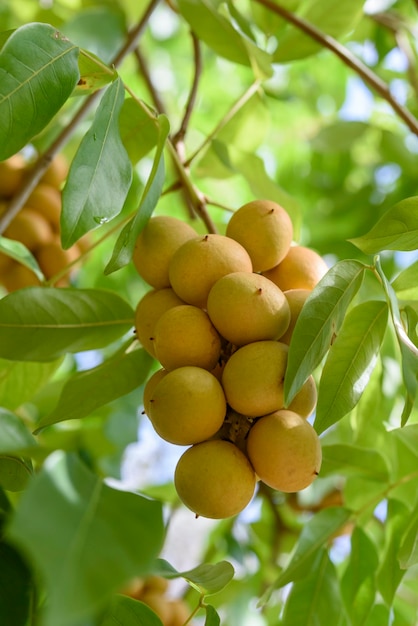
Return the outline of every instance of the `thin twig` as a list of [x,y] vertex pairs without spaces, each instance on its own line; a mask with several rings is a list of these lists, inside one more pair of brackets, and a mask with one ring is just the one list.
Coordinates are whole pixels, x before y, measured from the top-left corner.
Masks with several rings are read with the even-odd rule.
[[[16,195],[12,198],[5,211],[0,218],[0,235],[5,230],[24,205],[33,190],[37,185],[45,172],[47,170],[56,154],[64,147],[76,130],[80,122],[85,118],[101,95],[101,91],[96,91],[87,98],[75,114],[72,120],[61,132],[45,153],[41,155],[36,163],[32,168],[23,185]],[[137,25],[130,31],[124,45],[116,55],[111,63],[115,67],[119,66],[125,57],[136,47],[138,38],[142,33],[148,22],[150,16],[159,2],[159,0],[151,0],[148,6]]]
[[335,39],[329,35],[321,31],[313,25],[271,0],[254,0],[273,12],[281,16],[318,43],[323,47],[327,48],[343,61],[343,63],[352,69],[373,89],[385,100],[390,104],[393,109],[413,133],[418,135],[418,121],[407,108],[403,106],[396,100],[385,82]]
[[174,145],[184,140],[193,110],[195,106],[198,87],[202,71],[202,62],[200,45],[199,40],[193,31],[191,31],[191,35],[193,44],[194,58],[194,66],[195,70],[191,88],[184,115],[179,129],[172,139]]
[[139,69],[144,80],[147,88],[151,96],[156,108],[159,113],[166,113],[165,105],[161,99],[158,92],[155,87],[148,71],[145,60],[139,47],[135,47],[134,54],[136,59],[138,63]]

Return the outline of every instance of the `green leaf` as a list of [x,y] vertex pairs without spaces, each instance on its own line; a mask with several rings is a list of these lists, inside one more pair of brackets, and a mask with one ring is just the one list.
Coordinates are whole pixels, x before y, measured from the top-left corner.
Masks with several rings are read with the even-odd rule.
[[0,623],[5,625],[16,626],[26,626],[28,623],[32,586],[31,574],[27,566],[20,555],[14,548],[1,540],[0,545]]
[[211,595],[219,592],[231,581],[234,575],[234,568],[228,561],[222,561],[215,564],[202,564],[190,570],[179,572],[166,561],[163,559],[158,559],[154,573],[161,576],[171,579],[180,577],[184,578],[191,584],[197,588],[203,595]]
[[119,119],[120,135],[124,145],[133,164],[139,161],[151,151],[158,144],[159,134],[159,125],[154,117],[145,110],[145,106],[139,106],[138,102],[132,98],[126,98],[123,105]]
[[101,89],[106,86],[117,78],[117,71],[114,69],[108,68],[103,62],[90,52],[80,49],[79,62],[79,67],[80,77],[75,90],[74,95],[85,95]]
[[369,380],[376,363],[377,357],[387,325],[388,313],[387,303],[383,301],[368,301],[354,307],[348,314],[342,325],[341,329],[331,347],[321,374],[318,392],[318,399],[314,427],[319,434],[335,423],[352,410],[359,400]]
[[391,283],[392,287],[396,293],[397,297],[403,300],[418,300],[418,260],[412,264],[401,272]]
[[66,353],[95,349],[106,346],[117,339],[132,327],[134,314],[130,305],[116,294],[110,291],[94,289],[51,288],[31,287],[11,293],[0,301],[0,358],[15,360],[40,361],[53,360]]
[[320,363],[331,345],[334,336],[339,330],[343,322],[347,308],[360,287],[362,282],[366,266],[355,260],[344,260],[335,264],[320,281],[308,297],[296,323],[289,349],[288,362],[284,384],[285,398],[285,404],[289,404],[309,376]]
[[283,626],[317,626],[321,624],[335,624],[340,625],[345,624],[342,601],[340,593],[337,572],[325,549],[321,548],[310,568],[305,572],[306,576],[293,584],[286,602],[283,617],[280,623]]
[[17,152],[45,127],[68,99],[76,85],[79,78],[78,63],[78,48],[53,27],[42,23],[31,23],[18,28],[8,38],[0,52],[0,160],[6,159]]
[[109,607],[97,626],[163,626],[161,620],[151,608],[142,602],[126,596],[117,594],[113,599]]
[[46,459],[43,467],[23,493],[7,533],[12,542],[24,551],[40,572],[45,582],[48,601],[45,611],[44,626],[70,626],[93,615],[109,601],[112,594],[134,577],[148,574],[162,546],[164,531],[161,504],[132,493],[112,489],[84,466],[76,456],[58,451]]
[[268,596],[276,589],[280,588],[291,582],[295,582],[304,578],[310,570],[320,551],[329,539],[341,528],[346,524],[352,514],[348,509],[341,507],[330,507],[320,511],[310,520],[303,527],[301,533],[288,565],[284,568],[268,591]]
[[21,454],[28,450],[29,450],[38,445],[36,440],[29,431],[21,419],[14,414],[0,407],[0,454]]
[[398,554],[399,566],[405,570],[417,564],[418,562],[418,506],[417,504],[412,512],[407,514],[404,519],[408,522],[403,534],[400,537],[400,544]]
[[386,460],[378,450],[356,446],[351,444],[335,443],[336,444],[322,445],[322,456],[321,477],[337,473],[345,476],[354,475],[361,475],[383,483],[388,482],[389,478],[389,469]]
[[367,254],[374,254],[386,250],[409,251],[418,249],[418,196],[414,196],[403,200],[399,202],[386,212],[366,234],[360,237],[348,240],[363,252]]
[[31,476],[33,471],[31,463],[23,458],[20,458],[16,456],[0,455],[0,486],[7,491],[17,492],[25,489]]
[[57,405],[52,412],[41,419],[37,426],[36,435],[43,427],[62,421],[82,418],[91,414],[97,409],[124,395],[128,394],[145,382],[153,362],[152,358],[144,349],[135,349],[134,351],[117,355],[92,369],[80,372],[69,378],[64,386]]
[[0,236],[0,252],[5,254],[21,263],[33,271],[38,278],[42,281],[45,279],[36,259],[24,244],[19,241]]
[[165,170],[163,150],[169,133],[169,124],[168,119],[163,115],[158,116],[159,128],[159,138],[152,168],[146,185],[143,192],[139,208],[136,214],[125,226],[122,230],[116,242],[111,259],[105,268],[105,274],[109,274],[120,269],[125,266],[131,261],[137,237],[145,226],[156,206],[161,194],[165,178]]
[[119,134],[119,116],[124,100],[124,89],[122,81],[119,77],[106,90],[97,109],[92,125],[83,138],[70,167],[65,186],[62,193],[61,236],[63,248],[69,248],[87,232],[107,222],[119,214],[122,208],[132,180],[132,166]]
[[220,618],[215,608],[211,605],[205,605],[205,609],[206,613],[205,619],[204,626],[220,626]]
[[[332,0],[322,0],[318,2],[314,0],[308,0],[299,4],[300,9],[295,12],[301,19],[318,28],[326,35],[336,38],[340,38],[353,29],[362,16],[364,0],[342,0],[337,4]],[[284,34],[279,37],[278,44],[274,54],[274,61],[282,63],[306,57],[323,49],[322,45],[313,38],[303,33],[295,26],[289,24]]]
[[402,550],[401,544],[405,536],[408,532],[408,525],[411,518],[414,519],[414,511],[411,516],[410,509],[401,502],[389,499],[386,519],[385,524],[385,534],[383,554],[380,554],[379,565],[377,569],[377,577],[378,590],[388,606],[392,605],[399,586],[406,572],[400,555]]
[[179,0],[178,5],[181,15],[190,25],[194,33],[218,55],[238,64],[251,67],[257,77],[264,78],[271,76],[273,72],[271,66],[271,55],[257,47],[253,40],[237,31],[232,24],[232,19],[224,10],[221,14],[219,9],[220,1],[214,3],[207,0]]
[[351,620],[351,623],[360,626],[364,624],[374,604],[376,593],[375,573],[379,563],[379,559],[375,545],[362,528],[356,527],[351,536],[351,548],[348,562],[341,580],[341,590],[345,608]]
[[45,363],[37,362],[23,362],[0,359],[0,406],[10,410],[14,410],[32,398],[49,380],[61,363],[61,359]]

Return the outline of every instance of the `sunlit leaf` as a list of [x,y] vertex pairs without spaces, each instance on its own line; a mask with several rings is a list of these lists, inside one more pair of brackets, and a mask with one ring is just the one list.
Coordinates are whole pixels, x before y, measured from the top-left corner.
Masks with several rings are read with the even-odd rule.
[[119,116],[124,100],[124,90],[122,81],[119,77],[106,90],[97,109],[92,125],[83,138],[70,167],[62,195],[61,236],[63,248],[69,248],[87,232],[107,222],[119,214],[122,208],[132,180],[132,166],[119,134]]
[[344,321],[341,329],[331,347],[322,371],[318,393],[318,400],[314,425],[317,432],[321,433],[351,411],[359,400],[368,382],[373,371],[386,328],[388,316],[388,309],[386,301],[368,301],[358,305],[349,312]]
[[322,450],[323,456],[321,470],[321,477],[336,473],[347,475],[356,474],[365,476],[383,482],[388,481],[389,477],[389,470],[387,462],[380,452],[380,451],[369,448],[360,447],[352,444],[336,443],[322,445]]
[[20,262],[34,272],[34,273],[41,281],[44,280],[44,276],[35,257],[22,242],[4,237],[0,236],[0,252],[5,254],[11,258]]
[[206,613],[205,619],[204,626],[220,626],[220,617],[217,612],[215,608],[211,605],[205,605],[205,609]]
[[23,491],[26,487],[32,475],[33,471],[31,462],[23,458],[17,456],[5,455],[0,454],[0,487],[7,491],[16,492]]
[[331,268],[314,289],[307,299],[295,325],[290,346],[284,386],[286,404],[289,404],[308,377],[319,364],[329,349],[334,337],[339,331],[344,319],[348,306],[360,287],[364,276],[365,265],[355,260],[345,260],[337,263]]
[[24,403],[30,400],[49,380],[61,363],[61,359],[48,362],[35,362],[13,361],[0,359],[0,406],[4,407],[10,410],[15,410]]
[[133,326],[133,311],[130,305],[114,292],[104,290],[86,289],[29,287],[9,294],[0,301],[0,357],[12,360],[43,361],[52,360],[68,352],[76,352],[104,347],[119,338]]
[[109,607],[97,626],[114,626],[118,625],[129,626],[163,626],[160,619],[152,609],[143,602],[131,598],[123,595],[116,594],[113,599]]
[[37,426],[36,433],[46,426],[62,421],[82,418],[89,415],[99,408],[120,397],[129,393],[145,382],[153,362],[152,358],[144,349],[137,349],[128,353],[119,354],[94,368],[77,373],[67,380],[62,391],[57,405],[52,412],[41,419]]
[[56,452],[46,460],[42,469],[31,482],[21,498],[8,530],[8,537],[23,550],[41,573],[46,585],[48,597],[44,621],[45,626],[69,626],[92,615],[110,599],[111,595],[134,577],[146,575],[150,570],[161,548],[164,533],[161,504],[138,495],[110,488],[99,477],[88,470],[76,456]]
[[414,250],[418,248],[418,196],[414,196],[400,201],[387,211],[383,215],[376,223],[369,232],[360,237],[355,238],[350,240],[354,245],[367,254],[374,254],[386,250],[409,251]]
[[36,440],[29,431],[21,419],[14,414],[0,407],[0,454],[17,454],[29,450],[38,445]]
[[158,144],[159,134],[159,129],[158,122],[141,106],[132,98],[126,98],[123,104],[119,120],[120,136],[133,164],[139,161],[151,151]]
[[79,62],[79,67],[80,77],[74,92],[74,95],[84,95],[99,90],[106,86],[117,78],[117,73],[115,69],[108,68],[103,62],[90,52],[80,49]]
[[222,561],[215,564],[202,564],[190,570],[179,572],[165,560],[159,559],[154,573],[170,579],[181,577],[185,579],[196,587],[205,595],[209,595],[214,594],[222,590],[232,579],[234,575],[234,568],[228,561]]
[[400,584],[406,572],[401,556],[403,539],[408,536],[408,529],[410,520],[414,518],[414,511],[411,516],[410,509],[400,502],[389,498],[385,523],[385,538],[383,551],[380,555],[376,578],[379,592],[389,607],[392,604]]
[[396,293],[397,297],[403,300],[413,299],[418,300],[418,260],[417,260],[399,274],[391,283],[392,287]]
[[409,517],[405,516],[404,519],[409,521],[405,529],[404,527],[404,533],[400,538],[400,543],[398,557],[400,567],[406,569],[418,563],[418,505],[416,505]]
[[78,63],[78,48],[53,27],[43,23],[31,23],[20,27],[8,37],[0,52],[0,160],[6,159],[21,149],[48,124],[70,96],[79,78]]

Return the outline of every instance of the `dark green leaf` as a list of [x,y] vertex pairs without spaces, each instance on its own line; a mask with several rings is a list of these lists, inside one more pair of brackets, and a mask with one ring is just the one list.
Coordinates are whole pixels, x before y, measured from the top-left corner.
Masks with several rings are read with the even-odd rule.
[[76,352],[104,347],[118,338],[133,326],[133,311],[130,305],[116,294],[110,291],[94,289],[69,289],[32,287],[12,293],[0,300],[0,357],[12,360],[43,361],[52,360],[68,352]]
[[317,432],[321,433],[351,411],[359,400],[369,380],[374,367],[387,325],[388,313],[387,303],[383,301],[368,301],[358,305],[349,312],[328,354],[321,376],[318,393],[318,400],[314,425]]
[[91,472],[73,455],[67,455],[57,451],[46,460],[42,469],[35,477],[20,499],[19,505],[8,529],[8,537],[27,553],[44,578],[48,600],[45,616],[44,626],[69,626],[89,617],[106,603],[114,592],[134,577],[146,575],[151,569],[162,545],[164,531],[161,505],[138,495],[110,488]]
[[107,222],[119,214],[122,208],[132,180],[132,167],[119,133],[119,116],[124,100],[124,89],[122,81],[119,77],[106,90],[100,102],[92,124],[82,141],[72,162],[62,195],[61,236],[63,248],[69,248],[87,232]]
[[390,209],[379,219],[369,232],[362,236],[350,240],[354,245],[367,254],[374,254],[386,250],[410,251],[418,248],[418,196],[414,196],[403,200],[396,204]]
[[4,407],[10,410],[15,410],[24,403],[30,400],[49,380],[61,363],[61,359],[49,362],[35,362],[13,361],[0,359],[0,406]]
[[0,623],[6,626],[26,626],[28,623],[28,619],[31,600],[32,584],[30,571],[20,555],[13,547],[2,541],[0,545]]
[[20,27],[9,36],[0,53],[0,160],[5,159],[17,152],[45,127],[70,96],[79,79],[78,62],[78,48],[53,27],[43,23],[31,23]]
[[144,190],[142,196],[139,208],[136,214],[122,230],[116,242],[111,259],[105,269],[105,274],[109,274],[127,265],[131,260],[135,244],[138,236],[148,221],[161,195],[162,190],[165,178],[165,173],[164,156],[163,151],[169,131],[169,124],[168,119],[161,114],[158,118],[159,126],[159,140],[154,159],[153,166]]
[[28,430],[22,420],[14,414],[0,407],[0,454],[15,454],[22,453],[27,450],[37,446],[37,441]]
[[120,397],[129,393],[145,382],[153,362],[152,358],[144,349],[137,349],[131,352],[117,355],[92,369],[80,372],[69,378],[63,389],[57,405],[51,413],[42,418],[37,427],[35,434],[44,427],[62,421],[82,418],[91,414],[97,409]]
[[10,239],[0,236],[0,251],[10,257],[18,261],[33,271],[40,280],[44,280],[44,276],[40,268],[36,259],[26,247],[26,246],[19,241]]
[[205,619],[204,626],[220,626],[220,618],[215,608],[211,605],[205,605],[206,616]]
[[31,463],[22,458],[16,456],[0,455],[0,487],[7,491],[17,492],[25,489],[32,474],[32,467]]
[[318,366],[328,350],[334,337],[339,331],[344,319],[347,308],[360,287],[366,266],[355,260],[345,260],[337,263],[332,267],[317,285],[307,299],[296,323],[289,349],[288,362],[284,387],[286,404],[289,404],[313,370]]
[[222,561],[215,564],[202,564],[190,570],[179,572],[163,559],[157,560],[157,567],[154,573],[171,579],[180,577],[184,578],[190,583],[197,588],[205,595],[209,595],[214,594],[222,590],[232,579],[234,575],[234,568],[228,561]]
[[144,603],[126,596],[117,594],[113,599],[109,607],[100,621],[98,626],[163,626],[161,620],[151,608]]
[[328,445],[322,445],[322,456],[321,477],[335,473],[347,476],[352,474],[365,476],[383,483],[389,481],[389,469],[386,461],[379,451],[374,449],[361,447],[351,444],[336,443]]

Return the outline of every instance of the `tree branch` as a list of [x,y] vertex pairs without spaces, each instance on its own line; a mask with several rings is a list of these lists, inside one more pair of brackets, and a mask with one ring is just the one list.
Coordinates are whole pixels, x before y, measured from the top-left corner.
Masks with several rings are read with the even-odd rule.
[[194,32],[191,32],[194,54],[194,61],[195,71],[192,84],[183,119],[178,131],[172,138],[174,145],[184,140],[190,120],[192,112],[194,108],[196,100],[198,86],[202,70],[202,63],[200,46],[199,41]]
[[375,91],[385,100],[390,104],[392,108],[414,134],[418,135],[418,121],[407,108],[403,107],[393,96],[385,82],[335,39],[286,9],[271,0],[254,0],[258,3],[285,19],[318,43],[323,47],[328,49],[343,61],[343,63],[352,69]]

